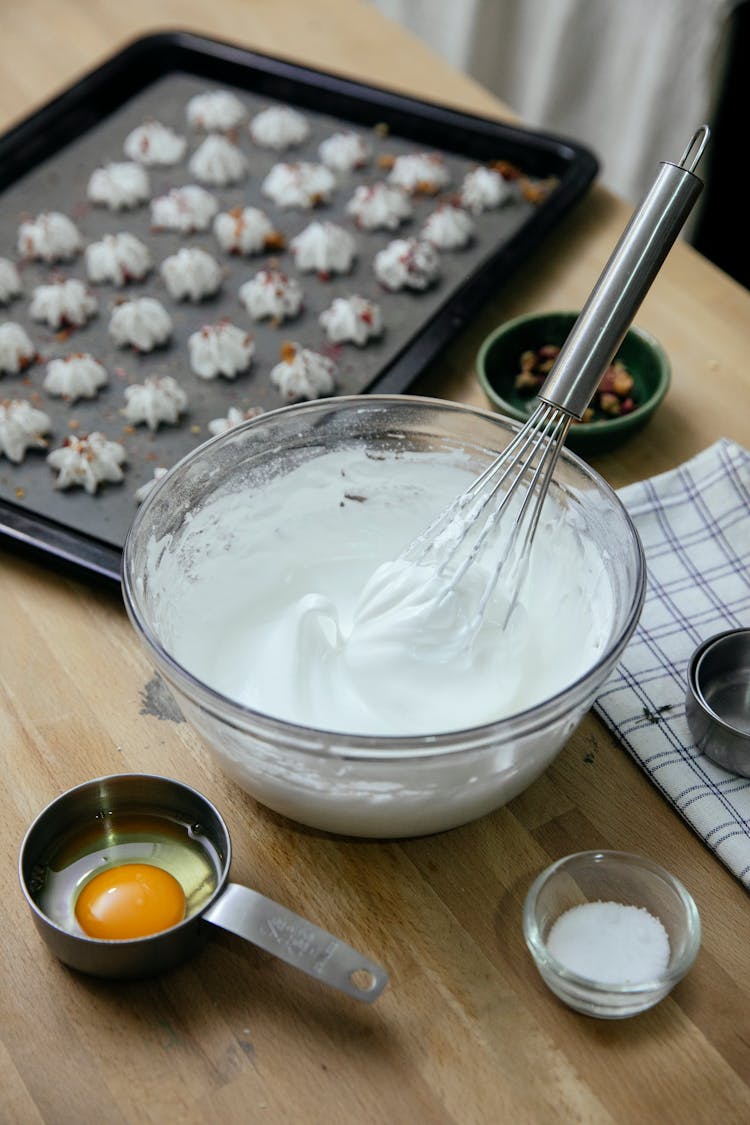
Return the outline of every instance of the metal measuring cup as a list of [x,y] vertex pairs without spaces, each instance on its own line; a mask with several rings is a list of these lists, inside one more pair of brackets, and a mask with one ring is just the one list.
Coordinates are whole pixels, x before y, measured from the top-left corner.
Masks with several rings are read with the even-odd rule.
[[686,714],[689,727],[697,748],[725,769],[750,778],[750,628],[734,628],[712,636],[698,646],[691,658],[688,670],[686,698]]
[[[358,1000],[371,1003],[380,995],[388,980],[386,971],[334,936],[258,892],[228,881],[232,847],[227,826],[216,808],[201,793],[175,780],[153,775],[123,774],[97,778],[64,792],[41,811],[26,832],[19,854],[19,876],[22,889],[41,937],[60,960],[76,970],[98,977],[128,979],[150,976],[170,968],[197,951],[205,943],[214,925],[233,933],[321,981]],[[146,815],[155,813],[199,827],[210,848],[205,849],[215,870],[216,887],[203,907],[174,926],[149,936],[123,940],[103,940],[69,932],[46,914],[35,899],[35,884],[58,843],[77,827],[118,812]]]

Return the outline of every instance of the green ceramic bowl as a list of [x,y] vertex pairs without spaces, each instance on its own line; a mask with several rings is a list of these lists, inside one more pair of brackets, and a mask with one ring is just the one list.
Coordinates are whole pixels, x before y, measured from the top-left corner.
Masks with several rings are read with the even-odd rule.
[[[513,386],[520,367],[520,357],[524,351],[537,349],[545,345],[562,346],[579,314],[574,311],[554,311],[518,317],[501,325],[488,336],[480,348],[477,359],[477,374],[485,393],[496,409],[520,421],[527,419],[537,403],[536,395],[520,392]],[[635,380],[632,395],[637,405],[630,413],[607,419],[572,424],[566,439],[567,446],[582,454],[605,453],[619,445],[645,425],[667,393],[671,375],[670,363],[661,345],[651,335],[636,327],[630,327],[615,358],[623,362]]]

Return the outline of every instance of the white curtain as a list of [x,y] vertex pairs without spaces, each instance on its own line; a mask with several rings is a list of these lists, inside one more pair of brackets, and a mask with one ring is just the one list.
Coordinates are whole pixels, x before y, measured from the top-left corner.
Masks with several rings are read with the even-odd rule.
[[383,13],[406,26],[449,61],[493,91],[529,125],[561,134],[589,145],[601,160],[603,183],[634,204],[651,184],[661,159],[678,160],[697,126],[711,121],[720,84],[732,0],[371,0]]

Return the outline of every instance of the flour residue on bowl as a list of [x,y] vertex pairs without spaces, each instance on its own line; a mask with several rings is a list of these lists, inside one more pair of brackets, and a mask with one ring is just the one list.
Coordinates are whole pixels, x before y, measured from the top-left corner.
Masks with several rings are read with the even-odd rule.
[[604,559],[582,532],[573,501],[550,494],[535,541],[528,574],[511,617],[506,619],[511,592],[501,579],[471,645],[454,643],[474,611],[487,576],[484,561],[469,569],[455,596],[438,598],[429,573],[397,561],[402,550],[475,476],[465,453],[368,453],[362,445],[328,451],[283,475],[212,498],[189,516],[178,533],[149,553],[147,583],[158,634],[168,653],[191,674],[239,704],[295,724],[346,733],[388,736],[430,734],[474,727],[516,714],[553,697],[587,673],[609,645],[615,616],[614,597]]

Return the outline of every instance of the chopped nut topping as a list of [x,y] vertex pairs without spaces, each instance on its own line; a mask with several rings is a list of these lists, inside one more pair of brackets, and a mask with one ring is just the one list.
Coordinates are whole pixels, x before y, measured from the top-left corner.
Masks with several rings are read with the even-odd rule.
[[[590,422],[626,415],[636,408],[637,403],[633,396],[634,379],[623,362],[616,359],[607,369],[594,396],[581,421]],[[560,351],[559,345],[546,344],[535,350],[526,350],[519,356],[519,370],[514,380],[514,388],[521,393],[531,395],[539,392]]]

